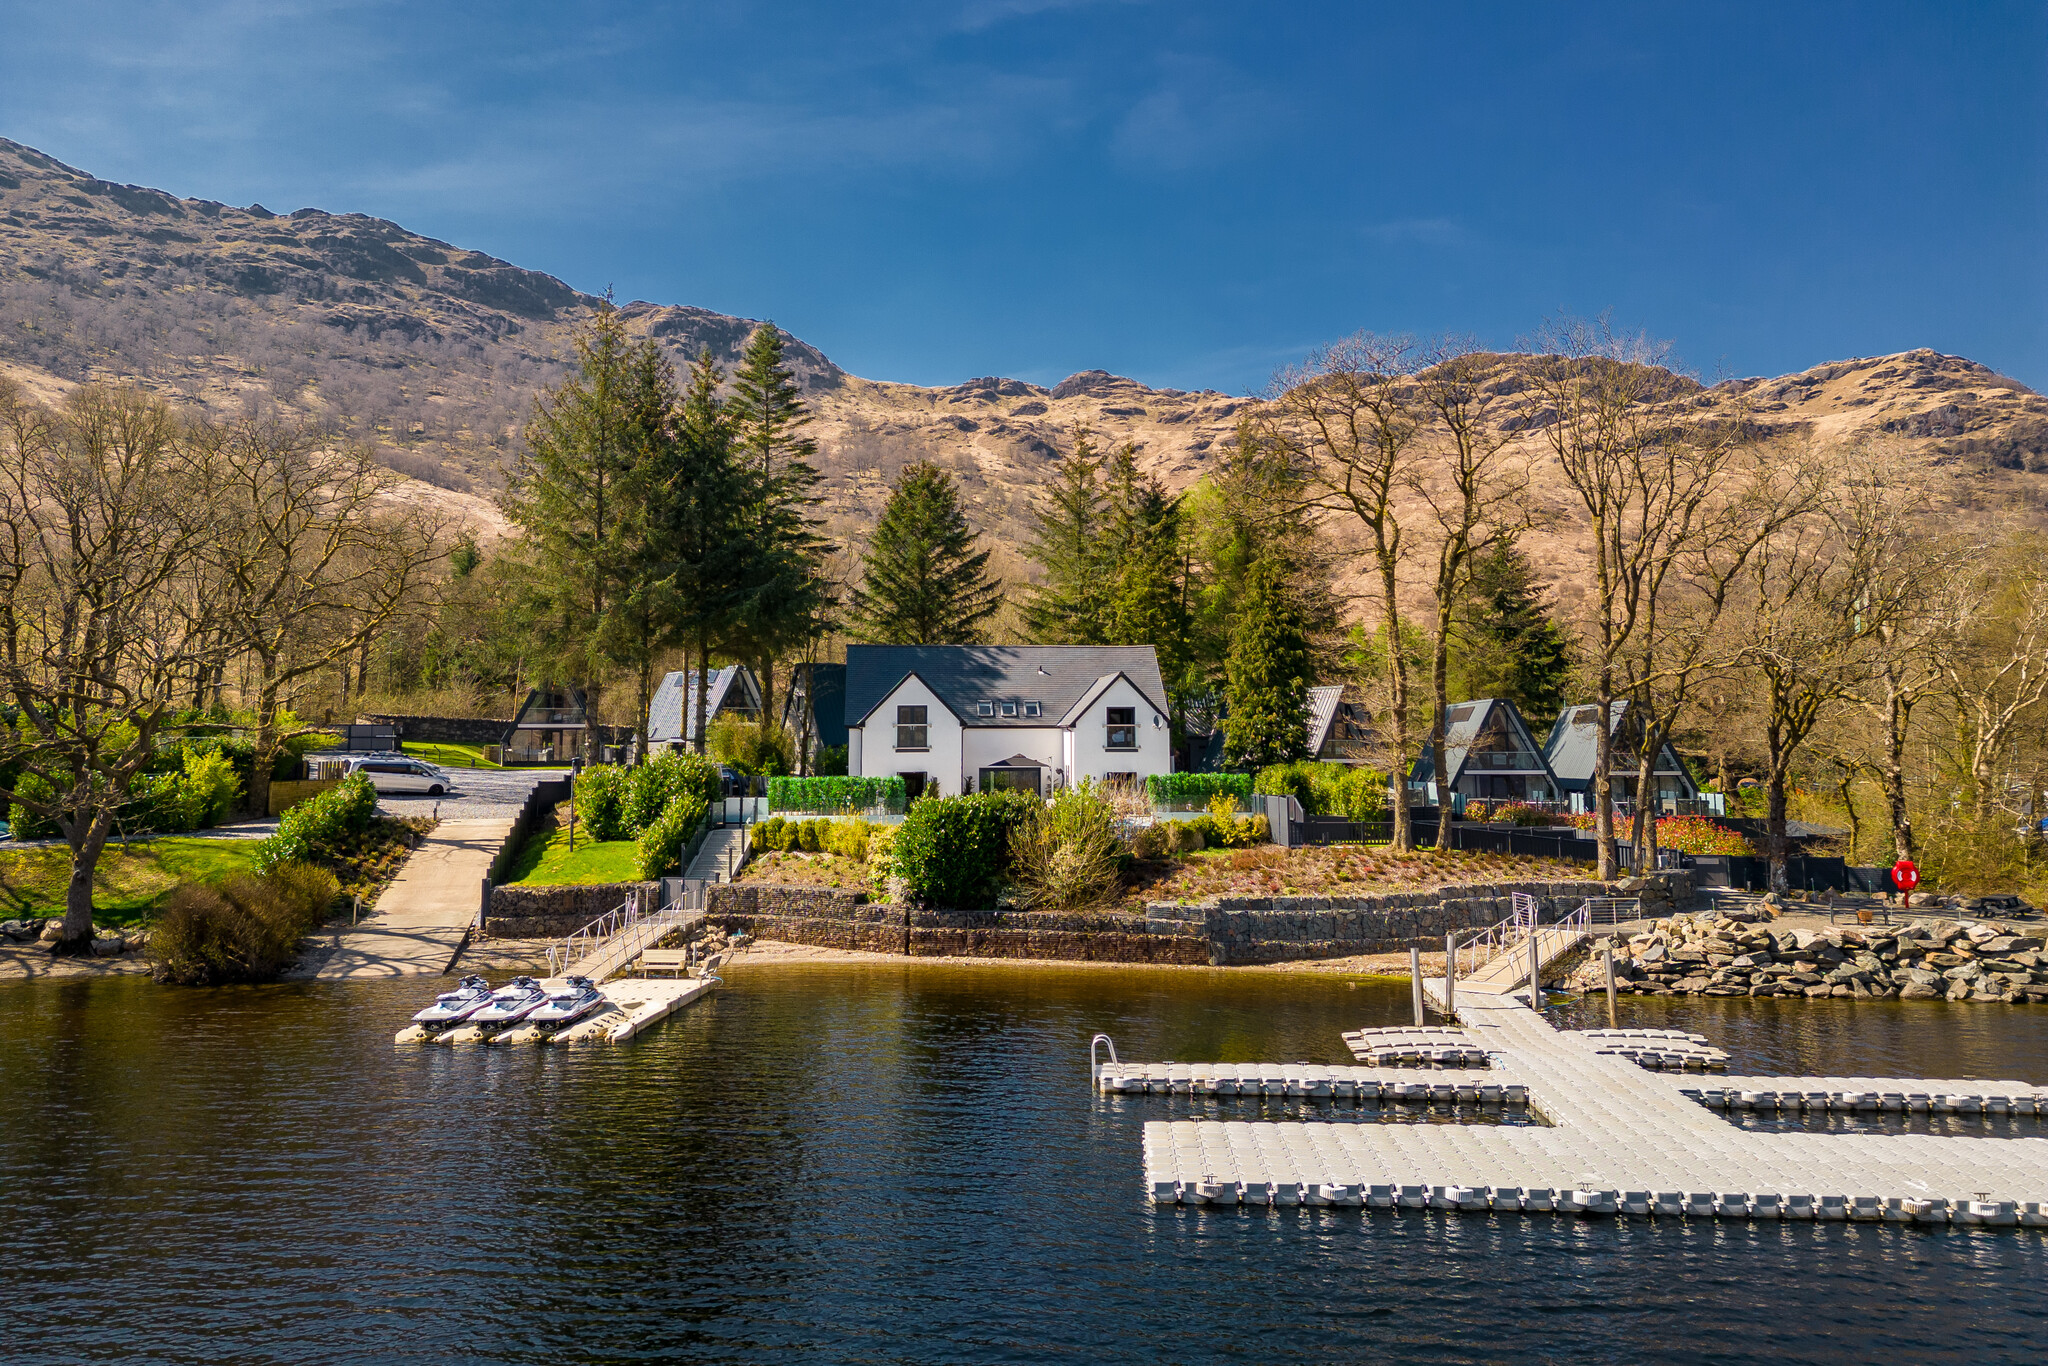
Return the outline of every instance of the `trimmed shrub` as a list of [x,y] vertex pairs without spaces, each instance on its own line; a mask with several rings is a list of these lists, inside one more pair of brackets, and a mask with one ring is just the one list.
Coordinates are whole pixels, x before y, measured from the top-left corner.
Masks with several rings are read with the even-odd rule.
[[797,828],[797,849],[807,853],[818,853],[821,849],[820,841],[821,829],[829,823],[822,819],[810,819],[800,823]]
[[1008,791],[925,799],[914,804],[896,834],[892,859],[910,894],[921,901],[946,908],[977,909],[992,906],[1010,875],[1010,833],[1033,814],[1041,803],[1033,794]]
[[683,851],[707,814],[708,804],[692,792],[678,797],[652,822],[640,832],[636,870],[641,880],[650,880],[679,872]]
[[1344,817],[1355,821],[1384,819],[1388,804],[1386,775],[1378,770],[1304,760],[1266,767],[1255,776],[1253,793],[1295,796],[1306,814]]
[[1213,796],[1222,792],[1241,800],[1252,796],[1253,780],[1251,775],[1238,773],[1205,773],[1175,772],[1149,775],[1146,779],[1147,794],[1155,806],[1164,807],[1180,806],[1186,809],[1198,809],[1207,806]]
[[616,765],[597,765],[585,769],[575,780],[576,817],[578,822],[591,839],[601,842],[622,841],[633,837],[636,832],[627,825],[625,814],[627,771]]
[[339,895],[339,884],[330,872],[299,863],[279,863],[260,876],[239,875],[217,886],[186,885],[176,889],[150,931],[149,948],[158,981],[183,985],[271,981],[294,962],[304,937],[321,923]]
[[231,755],[217,748],[203,749],[187,748],[183,760],[182,785],[186,809],[194,829],[211,828],[227,815],[242,798],[243,784]]
[[282,863],[306,863],[335,847],[349,835],[359,833],[368,826],[375,813],[377,795],[367,775],[355,772],[335,786],[289,809],[281,819],[276,833],[260,845],[255,865],[258,874],[265,874]]
[[1259,814],[1248,817],[1224,817],[1214,814],[1206,814],[1181,824],[1201,841],[1193,847],[1239,848],[1267,842],[1271,829],[1266,816]]
[[1103,904],[1119,887],[1126,858],[1112,807],[1091,782],[1065,788],[1017,824],[1011,832],[1010,848],[1017,903],[1030,910],[1076,910]]
[[670,751],[651,757],[648,762],[631,769],[626,780],[624,820],[633,834],[643,833],[666,813],[671,803],[683,796],[693,797],[707,807],[722,795],[723,781],[717,764],[704,756],[692,753]]
[[788,850],[788,832],[790,823],[780,816],[770,816],[753,827],[751,842],[755,849],[765,852],[779,852]]
[[[32,812],[16,802],[9,807],[8,818],[12,837],[19,840],[53,838],[61,834],[55,819]],[[54,789],[41,775],[34,773],[20,773],[15,780],[15,790],[39,802],[46,801],[54,795]]]
[[895,776],[878,777],[815,776],[811,777],[771,777],[768,783],[769,808],[773,811],[859,812],[880,808],[893,814],[905,811],[906,787],[903,779]]
[[[1708,817],[1692,815],[1675,815],[1656,819],[1656,839],[1659,847],[1686,854],[1754,856],[1757,851],[1750,841],[1739,832],[1717,824]],[[1622,829],[1624,823],[1617,821],[1617,832]]]

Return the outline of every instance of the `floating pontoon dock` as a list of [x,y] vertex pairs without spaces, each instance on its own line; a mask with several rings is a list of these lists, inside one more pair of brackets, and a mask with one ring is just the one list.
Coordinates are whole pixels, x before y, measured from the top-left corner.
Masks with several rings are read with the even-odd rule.
[[[1758,1132],[1733,1125],[1716,1107],[1801,1109],[2048,1113],[2048,1088],[2020,1082],[1798,1077],[1693,1077],[1654,1073],[1612,1050],[1626,1040],[1610,1031],[1560,1032],[1510,994],[1467,990],[1460,980],[1454,1006],[1466,1040],[1486,1053],[1488,1067],[1455,1075],[1406,1073],[1396,1100],[1412,1100],[1414,1087],[1453,1092],[1523,1088],[1540,1126],[1293,1123],[1234,1121],[1152,1121],[1144,1127],[1144,1173],[1148,1195],[1156,1204],[1335,1204],[1505,1212],[1565,1212],[1735,1218],[1823,1218],[2048,1226],[2048,1138],[1981,1139],[1918,1134]],[[1283,1094],[1315,1095],[1310,1081],[1349,1076],[1356,1095],[1371,1083],[1386,1100],[1398,1074],[1381,1070],[1239,1064],[1164,1068],[1165,1089],[1208,1092],[1208,1077],[1257,1077],[1262,1096],[1277,1077]],[[1136,1091],[1125,1079],[1141,1076],[1149,1093],[1159,1066],[1107,1064],[1097,1069],[1111,1091]],[[1424,986],[1441,1003],[1443,982]]]

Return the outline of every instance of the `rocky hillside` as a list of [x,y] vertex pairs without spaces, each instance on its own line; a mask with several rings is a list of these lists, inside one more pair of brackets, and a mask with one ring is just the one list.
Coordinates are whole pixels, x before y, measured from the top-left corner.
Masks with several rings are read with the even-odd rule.
[[[491,499],[535,390],[559,378],[596,300],[553,278],[362,215],[241,208],[98,180],[22,145],[0,140],[0,370],[48,395],[90,378],[128,379],[216,411],[266,404],[327,414],[376,445],[385,461],[488,526],[498,521]],[[1012,549],[1026,540],[1031,495],[1077,425],[1090,425],[1105,443],[1135,442],[1143,465],[1177,488],[1195,482],[1254,399],[1152,388],[1099,371],[1082,372],[1049,389],[998,377],[934,389],[851,377],[801,341],[790,352],[817,413],[832,521],[851,540],[872,517],[880,490],[905,462],[928,457],[957,472],[1008,573],[1024,572]],[[1780,379],[1731,381],[1708,390],[1674,375],[1672,405],[1705,420],[1732,410],[1738,396],[1774,427],[1831,439],[1880,435],[1949,464],[1957,506],[2017,503],[2037,513],[2048,460],[2048,399],[1965,359],[1917,352],[1833,363]],[[659,338],[682,362],[702,348],[735,358],[755,322],[689,307],[634,302],[624,307],[632,329]],[[1562,511],[1561,491],[1539,481],[1531,496]]]

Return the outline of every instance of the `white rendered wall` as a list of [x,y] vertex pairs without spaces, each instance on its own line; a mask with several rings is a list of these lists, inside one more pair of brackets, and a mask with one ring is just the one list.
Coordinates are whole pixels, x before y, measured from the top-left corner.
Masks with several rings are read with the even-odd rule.
[[[1093,701],[1072,728],[1072,755],[1068,768],[1071,782],[1089,778],[1100,780],[1110,772],[1136,773],[1139,778],[1171,771],[1170,733],[1165,714],[1155,709],[1127,679],[1119,678],[1102,695]],[[1136,750],[1110,750],[1106,748],[1108,708],[1134,706],[1138,746]]]
[[[868,717],[864,726],[848,732],[862,737],[858,750],[858,768],[854,768],[855,752],[850,744],[849,771],[859,776],[888,776],[909,772],[925,772],[937,783],[940,795],[957,795],[961,790],[961,727],[951,712],[919,679],[911,676],[898,685]],[[897,706],[920,705],[927,707],[929,748],[925,751],[899,751],[895,748]]]

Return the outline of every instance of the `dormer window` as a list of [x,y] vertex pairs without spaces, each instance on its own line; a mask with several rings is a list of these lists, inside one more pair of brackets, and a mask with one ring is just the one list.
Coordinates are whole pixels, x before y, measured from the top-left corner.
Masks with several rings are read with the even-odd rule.
[[1003,701],[1001,705],[1001,716],[1013,718],[1018,715],[1018,704],[1014,701]]
[[1034,701],[1028,701],[1023,704],[1023,716],[1028,717],[1038,717],[1042,715],[1041,703]]
[[979,716],[986,717],[991,717],[995,715],[995,705],[993,701],[985,700],[978,703],[977,711]]

